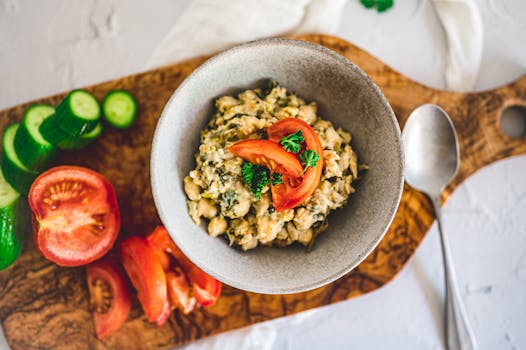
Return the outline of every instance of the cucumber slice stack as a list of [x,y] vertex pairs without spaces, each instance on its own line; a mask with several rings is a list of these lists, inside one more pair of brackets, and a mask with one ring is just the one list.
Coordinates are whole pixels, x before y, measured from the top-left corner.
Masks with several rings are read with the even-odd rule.
[[26,195],[33,180],[37,177],[38,173],[39,172],[30,170],[22,163],[15,150],[14,142],[15,136],[20,126],[20,123],[9,125],[4,131],[2,141],[2,159],[1,168],[4,176],[8,183],[18,192]]
[[99,104],[95,97],[86,91],[82,90],[74,90],[66,96],[66,97],[56,108],[55,114],[41,125],[40,131],[45,139],[55,145],[67,139],[76,138],[89,133],[95,128],[99,121],[101,113]]
[[23,120],[14,138],[14,145],[16,153],[21,162],[30,170],[35,171],[43,171],[48,167],[55,155],[55,147],[42,136],[39,130],[42,123],[54,114],[55,110],[52,106],[42,104],[38,104],[30,107],[26,112]]
[[56,124],[64,131],[71,136],[80,136],[89,132],[95,127],[99,120],[101,112],[99,103],[98,102],[93,95],[83,90],[74,90],[57,106],[54,118]]
[[22,201],[19,193],[14,190],[5,179],[0,170],[0,270],[4,269],[11,265],[17,258],[21,251],[22,246],[23,222],[24,216],[22,216]]
[[102,122],[99,122],[92,131],[86,134],[76,137],[69,136],[65,139],[58,143],[57,145],[60,149],[67,150],[73,150],[82,148],[86,146],[94,140],[100,136],[103,130]]

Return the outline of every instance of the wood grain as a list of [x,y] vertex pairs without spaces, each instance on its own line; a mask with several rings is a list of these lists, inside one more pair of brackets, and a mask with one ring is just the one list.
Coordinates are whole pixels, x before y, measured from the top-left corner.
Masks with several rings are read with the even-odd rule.
[[[29,232],[23,254],[11,268],[0,273],[0,320],[9,344],[15,349],[158,349],[188,342],[210,335],[355,297],[374,290],[386,284],[400,271],[410,258],[433,222],[432,208],[424,196],[406,186],[394,221],[385,237],[371,255],[351,273],[324,287],[308,292],[289,295],[265,295],[249,293],[225,286],[221,299],[213,308],[199,310],[188,317],[175,312],[163,328],[148,323],[135,299],[131,315],[121,330],[103,342],[95,338],[88,305],[84,268],[61,268],[43,259],[34,249]],[[526,153],[526,138],[511,139],[499,130],[499,120],[502,110],[511,105],[526,105],[526,76],[507,86],[486,92],[465,94],[439,91],[414,82],[393,70],[361,49],[338,38],[320,35],[307,35],[298,38],[323,45],[349,58],[369,74],[380,87],[390,102],[402,127],[412,109],[423,103],[435,103],[443,107],[450,115],[459,133],[462,161],[458,175],[443,194],[444,201],[459,184],[474,172],[486,165],[503,158]],[[140,112],[137,121],[130,129],[123,131],[108,129],[94,145],[82,151],[63,153],[57,163],[85,165],[101,172],[114,184],[121,208],[124,234],[147,234],[160,222],[154,207],[149,180],[149,161],[150,145],[157,120],[165,104],[175,89],[190,72],[206,59],[199,58],[86,88],[100,98],[111,88],[126,88],[138,98]],[[0,129],[21,119],[24,111],[32,103],[28,103],[0,112]],[[38,101],[56,105],[65,94],[61,94]]]

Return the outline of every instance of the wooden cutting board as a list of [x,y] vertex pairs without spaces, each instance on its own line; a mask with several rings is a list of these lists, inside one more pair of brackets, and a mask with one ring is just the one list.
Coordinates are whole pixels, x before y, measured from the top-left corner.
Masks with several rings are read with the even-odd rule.
[[[61,268],[42,258],[34,249],[29,231],[23,253],[12,267],[0,273],[0,320],[8,342],[13,349],[147,349],[166,348],[214,334],[344,300],[370,292],[386,284],[398,273],[411,257],[433,222],[432,207],[424,196],[406,186],[399,209],[392,225],[382,241],[369,257],[352,272],[328,285],[309,292],[289,295],[264,295],[244,292],[225,285],[220,301],[211,308],[199,310],[188,316],[175,312],[162,328],[148,323],[135,297],[132,311],[125,325],[114,335],[103,341],[95,338],[89,310],[84,268]],[[396,72],[371,55],[342,39],[321,35],[306,35],[298,38],[323,45],[347,57],[363,69],[380,87],[391,104],[402,127],[413,108],[424,103],[434,103],[443,107],[451,116],[459,134],[462,161],[458,175],[443,194],[444,201],[460,183],[480,168],[502,158],[526,153],[526,137],[511,139],[499,130],[500,113],[509,106],[516,105],[526,106],[526,77],[501,88],[479,93],[456,93],[440,91],[419,84]],[[149,173],[149,153],[155,125],[166,102],[185,77],[206,59],[197,58],[192,60],[86,88],[101,99],[109,89],[122,88],[130,90],[138,99],[140,111],[137,121],[130,129],[123,131],[108,128],[96,143],[84,150],[62,154],[58,162],[62,164],[76,164],[91,167],[107,176],[115,188],[121,208],[123,233],[146,235],[160,222],[155,209],[150,188]],[[10,123],[20,121],[25,109],[35,101],[0,112],[0,130]],[[37,101],[55,105],[63,98],[64,93]]]

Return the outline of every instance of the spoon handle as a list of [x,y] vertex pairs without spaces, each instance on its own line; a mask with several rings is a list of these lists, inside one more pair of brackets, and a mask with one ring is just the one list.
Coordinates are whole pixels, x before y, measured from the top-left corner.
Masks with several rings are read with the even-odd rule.
[[445,306],[445,318],[446,342],[448,350],[460,350],[477,349],[477,345],[458,289],[454,267],[447,237],[442,228],[441,209],[439,196],[433,196],[432,201],[436,216],[437,223],[440,236],[443,256],[446,292],[445,295],[446,299]]

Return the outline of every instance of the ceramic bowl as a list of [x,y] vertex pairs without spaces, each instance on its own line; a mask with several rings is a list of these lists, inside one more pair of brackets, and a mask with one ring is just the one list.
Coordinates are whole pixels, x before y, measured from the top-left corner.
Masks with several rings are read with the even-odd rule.
[[[274,294],[301,292],[319,287],[335,280],[352,270],[372,251],[382,238],[391,223],[400,201],[403,184],[403,153],[399,125],[388,102],[379,89],[363,71],[346,58],[320,45],[288,39],[267,39],[244,44],[225,51],[208,60],[192,73],[177,89],[167,103],[156,127],[151,154],[151,182],[155,203],[161,219],[174,241],[189,258],[203,270],[226,284],[247,291]],[[225,94],[235,94],[247,88],[263,87],[271,78],[308,101],[317,101],[320,116],[351,132],[353,138],[351,143],[359,157],[359,161],[368,165],[369,169],[355,186],[357,191],[351,195],[347,205],[329,214],[329,229],[319,236],[311,253],[300,245],[283,248],[259,247],[246,252],[230,247],[225,239],[209,237],[205,226],[199,227],[189,218],[183,186],[183,179],[195,166],[194,154],[198,151],[200,132],[212,116],[214,99]]]

